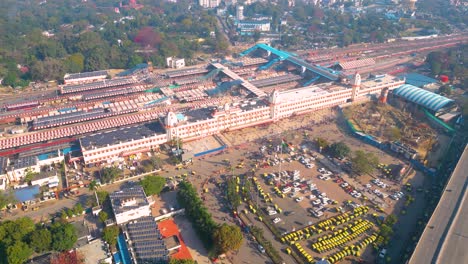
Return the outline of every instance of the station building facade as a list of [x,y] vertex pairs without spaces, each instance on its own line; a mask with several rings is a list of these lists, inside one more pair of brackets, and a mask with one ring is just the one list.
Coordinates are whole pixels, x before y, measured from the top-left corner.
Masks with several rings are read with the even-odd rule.
[[[178,138],[184,141],[190,141],[225,132],[277,121],[293,116],[341,105],[352,102],[365,100],[371,96],[378,96],[384,89],[393,90],[403,85],[406,81],[392,76],[382,77],[378,80],[368,80],[361,82],[361,77],[357,73],[351,81],[350,85],[333,85],[328,84],[318,85],[284,91],[273,91],[269,96],[247,100],[237,103],[216,107],[195,109],[180,113],[169,112],[164,118],[157,121],[163,127],[143,133],[129,133],[124,130],[133,129],[133,131],[145,131],[140,129],[143,124],[132,128],[122,128],[118,130],[90,136],[80,140],[85,164],[110,161],[116,158],[142,152],[146,152],[172,140]],[[96,140],[96,144],[89,143]]]

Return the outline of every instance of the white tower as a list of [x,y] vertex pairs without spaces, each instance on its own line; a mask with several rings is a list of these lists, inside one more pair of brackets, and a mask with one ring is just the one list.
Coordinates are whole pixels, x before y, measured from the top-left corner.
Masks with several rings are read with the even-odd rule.
[[361,78],[360,74],[356,72],[351,82],[352,87],[352,91],[351,100],[354,101],[356,100],[354,99],[358,96],[360,85],[361,87]]
[[238,21],[244,20],[244,13],[243,15],[244,10],[244,6],[240,5],[238,5],[237,8],[236,13],[236,17]]
[[274,122],[275,121],[278,119],[278,111],[279,97],[279,92],[276,90],[274,90],[271,94],[269,98],[270,106],[270,118],[272,118]]
[[169,112],[166,117],[165,122],[167,137],[168,141],[170,141],[175,137],[177,137],[177,127],[178,120],[176,114],[172,112]]

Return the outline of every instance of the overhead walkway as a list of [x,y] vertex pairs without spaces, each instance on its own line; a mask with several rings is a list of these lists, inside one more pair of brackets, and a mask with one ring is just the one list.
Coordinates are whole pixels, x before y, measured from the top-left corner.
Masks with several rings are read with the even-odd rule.
[[310,85],[318,80],[321,76],[320,75],[316,76],[315,78],[313,78],[305,83],[304,84],[303,86],[305,87]]
[[259,97],[263,97],[268,95],[267,94],[256,87],[235,73],[230,70],[226,67],[219,63],[212,63],[211,65],[220,70],[229,77],[234,80],[241,80],[242,82],[240,85],[254,94]]
[[240,54],[241,57],[249,54],[257,49],[261,49],[271,53],[277,56],[280,61],[286,60],[292,63],[305,68],[305,69],[313,72],[333,81],[337,80],[340,72],[329,69],[318,65],[314,65],[306,62],[290,54],[290,53],[278,50],[264,43],[260,43],[246,50]]
[[258,68],[260,70],[266,70],[270,68],[271,66],[280,61],[280,59],[278,58],[274,58],[276,59],[271,60],[267,63],[263,65]]
[[299,59],[295,57],[289,57],[287,60],[295,64],[303,67],[310,71],[311,71],[324,77],[330,80],[336,81],[339,77],[339,73],[333,70],[323,67],[316,65],[311,64]]

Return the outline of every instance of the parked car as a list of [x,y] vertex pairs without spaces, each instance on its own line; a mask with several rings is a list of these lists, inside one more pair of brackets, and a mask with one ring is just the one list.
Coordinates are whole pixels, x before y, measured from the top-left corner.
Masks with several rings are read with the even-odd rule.
[[265,250],[263,246],[259,244],[258,247],[258,249],[261,253],[265,253]]
[[297,202],[301,202],[304,198],[305,197],[298,197],[294,200]]
[[282,221],[281,218],[275,218],[273,221],[274,224],[276,224]]

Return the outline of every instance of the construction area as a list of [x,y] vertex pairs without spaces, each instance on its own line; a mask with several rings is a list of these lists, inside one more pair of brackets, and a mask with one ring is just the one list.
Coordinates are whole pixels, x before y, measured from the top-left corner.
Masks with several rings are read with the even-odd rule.
[[375,102],[371,102],[366,104],[354,105],[344,109],[343,110],[345,116],[352,125],[359,131],[372,136],[377,140],[381,142],[393,142],[397,141],[416,150],[418,157],[425,159],[437,141],[437,133],[435,129],[415,118],[411,113],[400,110],[388,104],[382,104]]

